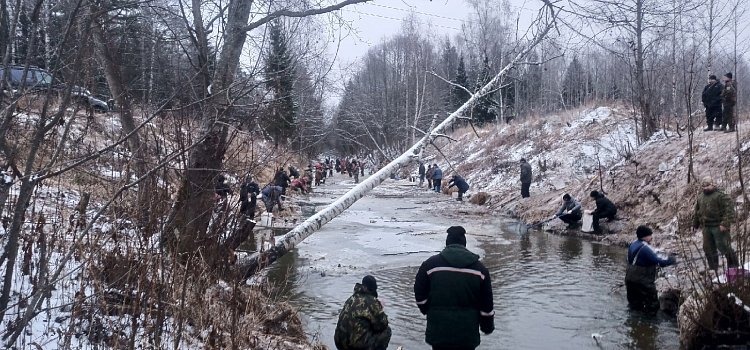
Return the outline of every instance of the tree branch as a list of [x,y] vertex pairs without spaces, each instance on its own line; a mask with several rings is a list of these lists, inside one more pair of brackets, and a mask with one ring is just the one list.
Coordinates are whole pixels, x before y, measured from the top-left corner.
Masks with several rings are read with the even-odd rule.
[[303,11],[292,11],[288,9],[279,10],[271,13],[259,20],[251,23],[240,29],[244,32],[248,32],[257,28],[279,17],[304,17],[326,13],[338,10],[346,6],[354,4],[363,3],[372,0],[347,0],[340,3],[327,7],[316,9],[311,9]]

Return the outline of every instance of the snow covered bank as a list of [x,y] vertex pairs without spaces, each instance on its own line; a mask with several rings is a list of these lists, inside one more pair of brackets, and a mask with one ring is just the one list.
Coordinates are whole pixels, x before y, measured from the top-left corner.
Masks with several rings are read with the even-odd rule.
[[[746,226],[748,217],[742,215],[745,199],[741,189],[738,170],[741,160],[746,169],[750,158],[750,134],[747,123],[739,123],[739,133],[703,132],[701,127],[696,128],[691,148],[688,132],[684,127],[678,132],[659,131],[648,140],[639,144],[636,138],[636,125],[632,118],[632,110],[610,107],[598,107],[537,118],[516,124],[491,126],[477,130],[478,137],[471,128],[463,128],[450,135],[456,142],[445,139],[440,141],[441,153],[431,149],[427,154],[427,162],[441,164],[445,179],[456,173],[464,177],[472,187],[470,193],[481,191],[491,193],[490,210],[507,213],[527,223],[542,221],[552,216],[560,206],[562,195],[566,193],[581,201],[584,209],[594,209],[595,204],[589,197],[589,192],[595,190],[602,192],[618,206],[618,220],[609,223],[603,222],[604,235],[595,236],[575,230],[566,230],[558,219],[543,228],[558,234],[584,237],[619,246],[628,246],[635,238],[635,227],[648,224],[655,232],[654,245],[657,251],[678,253],[681,264],[663,269],[656,283],[671,309],[675,312],[679,302],[696,288],[715,288],[717,284],[702,285],[704,269],[701,232],[692,233],[691,226],[695,201],[700,191],[699,180],[705,176],[711,176],[718,187],[736,199],[738,221],[732,232],[734,244],[740,247],[747,237]],[[533,179],[530,198],[522,199],[520,195],[520,158],[524,158],[532,165]],[[699,117],[694,124],[703,125]]]

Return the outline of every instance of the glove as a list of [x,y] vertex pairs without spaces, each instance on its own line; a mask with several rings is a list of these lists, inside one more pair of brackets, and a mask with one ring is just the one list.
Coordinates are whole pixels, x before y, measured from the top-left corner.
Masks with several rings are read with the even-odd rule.
[[668,264],[668,265],[672,265],[676,263],[676,257],[674,255],[670,255],[667,260]]

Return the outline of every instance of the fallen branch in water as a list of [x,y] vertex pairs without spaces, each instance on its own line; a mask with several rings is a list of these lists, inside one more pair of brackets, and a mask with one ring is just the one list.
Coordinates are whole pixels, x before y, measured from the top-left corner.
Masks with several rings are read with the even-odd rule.
[[388,256],[405,255],[423,253],[437,253],[441,251],[437,250],[434,250],[436,251],[430,250],[422,250],[420,251],[414,251],[395,253],[386,253],[381,255],[386,256]]

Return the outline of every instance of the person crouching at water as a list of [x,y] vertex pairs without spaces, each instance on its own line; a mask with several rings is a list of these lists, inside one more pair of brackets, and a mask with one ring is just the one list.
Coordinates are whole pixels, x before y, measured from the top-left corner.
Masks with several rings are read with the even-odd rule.
[[553,217],[553,218],[558,218],[565,223],[568,224],[568,228],[575,228],[582,217],[581,204],[573,198],[567,193],[563,197],[563,201],[562,205]]
[[668,259],[663,259],[657,256],[651,248],[649,244],[653,239],[653,233],[651,229],[645,226],[638,226],[636,233],[638,239],[631,244],[628,251],[628,267],[626,272],[625,283],[628,302],[631,308],[638,310],[642,310],[656,312],[659,308],[658,294],[655,286],[656,272],[657,265],[663,267],[672,265],[676,262],[676,258],[671,254]]
[[388,319],[383,309],[383,304],[378,299],[376,278],[369,275],[363,278],[362,282],[355,285],[353,294],[345,303],[338,320],[334,336],[335,345],[338,350],[386,350],[389,344],[392,332],[388,324]]

